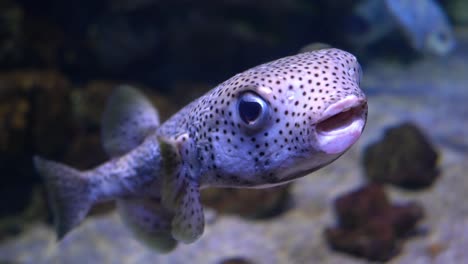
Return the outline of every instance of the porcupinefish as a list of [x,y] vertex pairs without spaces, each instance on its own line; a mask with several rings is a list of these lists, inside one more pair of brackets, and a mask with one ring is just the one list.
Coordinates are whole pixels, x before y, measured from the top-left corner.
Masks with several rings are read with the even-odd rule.
[[123,220],[138,238],[160,252],[170,252],[179,242],[190,243],[198,239],[204,231],[204,214],[200,199],[200,188],[212,186],[259,188],[282,184],[306,175],[334,161],[357,141],[365,126],[367,114],[367,103],[365,95],[359,86],[361,78],[361,68],[355,57],[349,53],[338,49],[331,48],[298,54],[257,66],[234,76],[191,103],[160,125],[157,111],[139,91],[128,86],[121,86],[114,91],[109,100],[102,119],[102,138],[104,149],[112,159],[90,170],[79,171],[68,166],[38,157],[34,157],[35,166],[44,179],[55,220],[56,230],[59,240],[84,219],[92,205],[103,201],[116,200],[117,208]]

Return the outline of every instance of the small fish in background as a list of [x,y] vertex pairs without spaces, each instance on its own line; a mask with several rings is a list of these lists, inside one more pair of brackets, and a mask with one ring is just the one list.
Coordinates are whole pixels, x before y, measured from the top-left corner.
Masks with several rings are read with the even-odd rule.
[[455,39],[452,27],[445,12],[436,0],[385,0],[386,5],[398,26],[405,34],[413,48],[421,52],[442,56],[451,52],[455,46]]
[[455,47],[455,39],[452,27],[447,16],[439,3],[433,0],[364,0],[357,5],[354,10],[349,25],[351,31],[348,38],[351,43],[358,47],[364,47],[374,43],[382,39],[395,30],[402,32],[405,36],[412,48],[420,53],[441,56],[449,54]]
[[320,169],[338,158],[355,143],[363,132],[367,116],[367,99],[360,88],[361,68],[355,57],[349,53],[338,49],[322,49],[299,54],[263,64],[236,75],[185,107],[161,125],[157,111],[140,92],[129,86],[120,86],[110,98],[102,120],[102,139],[104,148],[111,158],[108,162],[89,170],[79,171],[71,167],[35,156],[34,163],[39,173],[44,179],[55,221],[56,230],[59,240],[84,220],[93,204],[116,199],[118,210],[123,220],[138,238],[159,252],[170,252],[179,242],[192,243],[202,235],[204,228],[204,216],[199,189],[210,186],[248,188],[259,188],[283,184]]

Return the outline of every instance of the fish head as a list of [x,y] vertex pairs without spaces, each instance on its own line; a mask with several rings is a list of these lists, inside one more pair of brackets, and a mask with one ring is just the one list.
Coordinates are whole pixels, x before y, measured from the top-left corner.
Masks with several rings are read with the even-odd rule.
[[261,65],[235,76],[221,85],[211,98],[216,98],[217,104],[210,106],[215,116],[208,122],[210,142],[210,157],[218,185],[263,187],[284,183],[312,172],[328,164],[339,157],[357,141],[364,129],[367,115],[367,103],[365,95],[359,87],[362,73],[359,63],[353,55],[338,49],[325,49],[299,54]]

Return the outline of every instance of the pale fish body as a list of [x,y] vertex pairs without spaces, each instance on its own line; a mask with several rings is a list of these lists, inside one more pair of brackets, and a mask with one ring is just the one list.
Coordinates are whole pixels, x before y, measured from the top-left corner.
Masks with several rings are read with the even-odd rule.
[[366,97],[359,87],[361,70],[356,58],[347,52],[337,49],[323,49],[287,57],[258,66],[236,75],[213,89],[181,110],[161,125],[156,111],[145,97],[137,91],[127,86],[118,87],[111,97],[103,117],[102,136],[104,148],[111,157],[109,161],[95,168],[85,171],[79,171],[65,165],[35,157],[35,165],[45,181],[55,218],[56,229],[60,239],[83,220],[93,204],[109,200],[117,200],[117,207],[123,219],[138,238],[159,251],[166,252],[172,250],[178,242],[191,243],[202,235],[204,228],[204,218],[199,189],[210,186],[245,187],[252,188],[271,186],[285,183],[308,174],[328,164],[339,157],[357,141],[365,126],[367,114]]

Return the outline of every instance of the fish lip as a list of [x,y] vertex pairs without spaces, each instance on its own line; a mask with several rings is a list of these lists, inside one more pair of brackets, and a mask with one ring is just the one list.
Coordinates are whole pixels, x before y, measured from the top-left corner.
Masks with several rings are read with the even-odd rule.
[[322,117],[315,123],[318,124],[340,113],[343,113],[350,110],[356,108],[363,107],[367,104],[365,103],[367,102],[365,98],[360,98],[354,95],[350,95],[352,96],[348,96],[341,100],[331,105],[323,112]]
[[324,152],[330,154],[337,154],[342,153],[345,151],[355,143],[362,133],[366,122],[367,112],[367,102],[365,98],[361,98],[354,95],[350,95],[328,107],[324,112],[322,116],[316,124],[316,131],[315,131],[318,148]]

